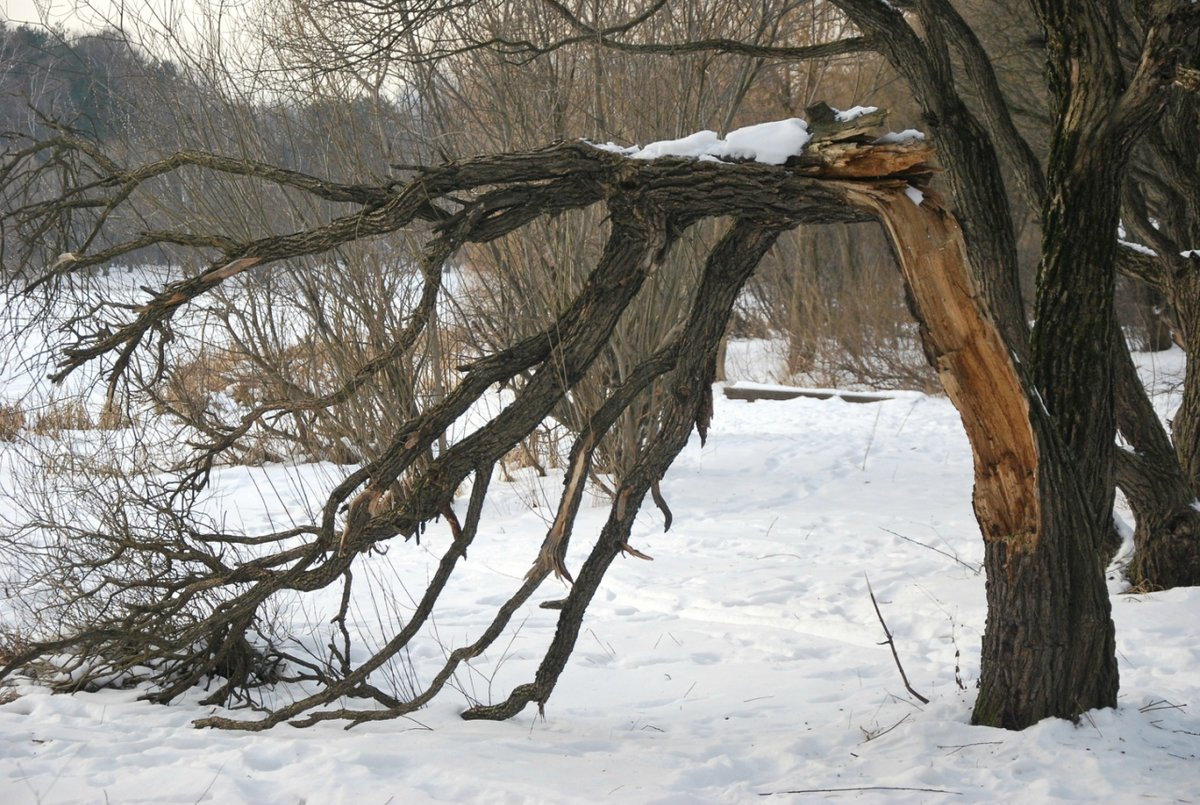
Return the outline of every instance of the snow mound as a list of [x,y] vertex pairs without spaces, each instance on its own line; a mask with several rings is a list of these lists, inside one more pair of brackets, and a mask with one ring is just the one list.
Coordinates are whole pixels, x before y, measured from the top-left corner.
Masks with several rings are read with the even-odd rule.
[[783,164],[791,156],[799,154],[811,138],[805,121],[797,118],[783,120],[753,125],[736,129],[728,134],[726,140],[726,154],[729,158],[752,160],[758,162],[775,165]]
[[857,105],[849,109],[836,111],[835,118],[838,122],[850,122],[858,118],[878,111],[878,107],[874,106],[863,106]]
[[914,141],[923,141],[925,137],[924,133],[915,129],[907,129],[900,132],[890,132],[881,136],[874,141],[874,144],[893,144]]
[[[798,118],[780,120],[750,125],[733,130],[723,138],[713,130],[702,130],[677,139],[654,141],[643,147],[584,141],[593,147],[634,159],[651,160],[664,157],[693,158],[701,160],[737,162],[748,161],[771,165],[783,165],[791,157],[801,154],[812,138],[805,120]],[[874,144],[891,144],[925,140],[924,133],[914,128],[898,132],[891,132],[875,140]],[[836,120],[847,123],[878,110],[872,106],[856,106],[849,109],[836,112]]]
[[722,139],[716,131],[703,130],[678,139],[657,141],[642,147],[624,147],[609,143],[604,144],[590,143],[594,147],[636,159],[649,160],[665,157],[677,157],[732,161],[752,161],[764,164],[783,165],[789,157],[800,154],[811,138],[805,121],[797,117],[752,125],[733,130]]

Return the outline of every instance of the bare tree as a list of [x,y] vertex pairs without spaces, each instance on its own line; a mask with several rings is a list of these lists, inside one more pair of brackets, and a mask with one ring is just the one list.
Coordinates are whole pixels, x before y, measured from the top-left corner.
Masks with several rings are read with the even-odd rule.
[[[863,221],[876,198],[862,189],[873,183],[837,181],[841,177],[878,178],[879,192],[913,206],[903,192],[910,182],[923,183],[926,152],[919,144],[880,146],[836,144],[828,155],[811,148],[804,168],[787,172],[752,164],[733,166],[674,160],[639,162],[582,143],[535,152],[480,158],[423,171],[398,189],[338,186],[287,173],[288,185],[321,195],[361,194],[363,209],[308,231],[233,244],[199,276],[170,283],[129,317],[65,349],[62,376],[100,356],[117,354],[110,377],[115,389],[137,351],[153,347],[182,306],[253,268],[407,226],[420,217],[437,223],[420,259],[424,277],[423,295],[398,338],[351,380],[320,398],[263,403],[232,425],[210,424],[211,437],[171,489],[176,493],[203,483],[216,457],[257,421],[275,414],[332,405],[419,344],[438,295],[445,260],[465,243],[487,243],[545,214],[605,203],[612,219],[608,243],[586,282],[552,326],[468,365],[450,393],[388,436],[385,449],[333,489],[317,522],[253,538],[201,530],[178,516],[172,541],[110,537],[106,528],[72,536],[100,540],[99,558],[170,552],[173,562],[136,587],[153,590],[153,601],[126,602],[127,576],[113,576],[117,603],[79,632],[37,645],[10,661],[8,670],[53,647],[78,651],[105,674],[155,658],[162,699],[169,699],[215,670],[228,669],[231,657],[241,657],[218,698],[245,681],[258,663],[248,660],[246,634],[256,626],[258,610],[280,592],[319,589],[346,577],[360,552],[396,536],[416,536],[435,516],[449,517],[455,535],[424,597],[404,628],[368,660],[334,679],[327,668],[317,678],[326,684],[320,693],[252,722],[205,721],[213,725],[261,729],[351,694],[366,696],[385,706],[378,710],[312,712],[302,724],[331,718],[370,719],[397,716],[423,705],[464,661],[484,650],[499,634],[513,613],[552,572],[575,579],[537,681],[517,689],[506,705],[473,708],[469,717],[501,717],[549,696],[574,642],[584,611],[610,561],[624,549],[640,503],[696,428],[707,429],[715,355],[738,291],[780,231],[799,221]],[[617,322],[684,230],[706,217],[733,218],[692,291],[689,316],[666,343],[650,351],[605,398],[573,445],[559,512],[525,580],[477,642],[455,651],[430,686],[405,702],[372,686],[367,677],[413,639],[477,532],[489,478],[497,461],[536,426],[586,374]],[[572,575],[563,560],[596,444],[643,389],[659,378],[665,385],[657,427],[616,491],[607,525],[584,566]],[[528,372],[514,402],[480,429],[428,462],[423,460],[439,434],[495,382],[513,380]],[[472,478],[471,502],[462,522],[451,509],[457,487]],[[88,146],[64,135],[55,142],[61,154],[91,160]],[[36,282],[51,282],[93,259],[82,254]],[[25,220],[80,197],[71,191],[59,201],[18,211]],[[214,552],[219,545],[256,545],[254,557]],[[121,649],[133,634],[144,635],[136,652]],[[248,173],[256,166],[212,163]],[[180,233],[162,234],[170,243],[187,240]],[[375,192],[388,192],[389,201],[377,205]],[[164,514],[176,511],[169,493]]]
[[[942,0],[912,3],[910,14],[919,27],[896,5],[840,0],[834,2],[863,35],[828,46],[878,49],[908,84],[932,129],[968,248],[973,275],[1014,356],[1024,361],[1015,369],[1027,394],[1032,447],[1009,450],[990,467],[977,441],[976,506],[988,549],[990,615],[984,642],[985,667],[975,717],[980,722],[1021,726],[1048,714],[1073,715],[1082,707],[1114,703],[1117,679],[1111,624],[1098,558],[1111,530],[1113,438],[1113,301],[1119,195],[1131,147],[1165,111],[1171,94],[1190,85],[1194,67],[1183,57],[1196,34],[1196,8],[1184,3],[1128,8],[1118,4],[1033,4],[1046,41],[1051,128],[1048,167],[1044,173],[1034,152],[1015,125],[984,49],[955,8]],[[1034,331],[1028,336],[1019,291],[1015,228],[1001,168],[1003,156],[1027,198],[1042,208],[1042,242]],[[697,41],[685,46],[627,41],[624,28],[586,19],[561,4],[553,3],[581,34],[623,49],[737,51],[730,43]],[[953,54],[960,59],[961,79],[978,94],[978,115],[958,95]],[[1132,37],[1116,35],[1123,12]],[[1109,43],[1081,53],[1082,42]],[[1123,61],[1120,45],[1137,57]]]
[[[317,519],[293,529],[250,537],[259,553],[242,561],[196,547],[247,539],[184,527],[170,551],[185,572],[155,574],[156,605],[115,607],[113,622],[20,652],[8,669],[46,652],[70,647],[121,665],[120,641],[135,631],[153,635],[163,699],[176,695],[242,645],[263,604],[282,591],[304,592],[347,580],[358,553],[397,536],[414,537],[436,516],[449,519],[454,539],[410,620],[369,660],[335,674],[320,670],[321,691],[256,721],[205,720],[206,725],[258,729],[308,713],[301,722],[390,718],[423,705],[463,662],[493,642],[517,607],[553,572],[574,580],[536,678],[498,705],[471,708],[467,717],[507,718],[532,701],[544,706],[574,645],[585,610],[613,557],[629,550],[630,525],[643,500],[695,428],[706,434],[715,357],[738,292],[779,234],[801,223],[881,221],[900,265],[929,356],[960,412],[975,455],[975,508],[985,540],[989,612],[975,722],[1014,728],[1115,703],[1117,690],[1114,632],[1100,556],[1111,528],[1116,326],[1112,301],[1119,253],[1115,237],[1130,152],[1195,77],[1196,4],[1034,3],[1046,43],[1052,129],[1046,170],[1017,129],[977,38],[947,0],[894,4],[865,0],[833,0],[859,34],[827,42],[780,47],[704,34],[667,43],[639,33],[659,14],[699,21],[705,16],[664,0],[603,16],[597,4],[544,1],[547,17],[568,25],[568,35],[544,40],[545,29],[498,35],[474,30],[475,14],[514,6],[481,2],[400,4],[383,17],[364,7],[386,52],[401,42],[422,41],[407,60],[415,65],[483,49],[533,61],[579,45],[646,54],[731,53],[765,59],[803,59],[875,49],[908,84],[930,130],[948,190],[945,202],[929,187],[931,152],[919,142],[880,144],[832,129],[783,167],[668,159],[640,161],[578,142],[442,164],[384,184],[333,182],[255,162],[199,153],[126,168],[71,131],[13,153],[4,169],[13,176],[45,169],[33,157],[46,153],[74,170],[55,195],[11,204],[5,220],[36,233],[67,210],[101,210],[131,205],[144,182],[187,166],[243,177],[341,206],[322,223],[283,235],[232,236],[179,228],[158,231],[99,250],[70,249],[29,286],[39,288],[152,243],[201,249],[208,266],[197,275],[168,283],[135,306],[101,306],[65,348],[58,378],[102,359],[114,393],[123,380],[158,379],[164,337],[181,309],[245,273],[424,223],[430,231],[419,256],[423,290],[400,331],[352,376],[317,396],[261,403],[232,424],[217,424],[173,489],[202,486],[215,458],[264,418],[339,404],[387,366],[416,350],[436,306],[446,261],[469,244],[489,244],[542,218],[603,204],[609,221],[606,244],[585,279],[551,324],[464,365],[453,389],[386,435],[379,453],[332,489]],[[413,638],[477,532],[494,463],[542,422],[593,368],[620,320],[689,228],[718,217],[731,221],[706,258],[682,322],[607,389],[573,443],[558,512],[527,577],[476,642],[456,650],[426,689],[403,699],[374,687],[369,676]],[[655,380],[662,385],[655,425],[616,489],[608,520],[585,563],[572,574],[564,552],[597,443]],[[1006,163],[1040,213],[1043,233],[1033,329],[1028,331],[1020,294],[1015,219],[1001,168]],[[476,432],[432,456],[435,440],[488,388],[499,381],[516,387],[514,401]],[[373,709],[316,710],[349,693],[375,700]],[[383,52],[366,40],[346,45],[343,67]],[[455,490],[471,477],[471,501],[461,522],[452,509]],[[977,112],[957,92],[959,80],[978,92]],[[1132,40],[1114,35],[1120,19],[1134,20]]]

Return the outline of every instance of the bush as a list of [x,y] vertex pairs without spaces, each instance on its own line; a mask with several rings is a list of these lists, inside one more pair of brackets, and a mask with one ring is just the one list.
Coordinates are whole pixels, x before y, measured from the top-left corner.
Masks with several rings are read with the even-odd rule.
[[25,426],[25,412],[18,404],[0,404],[0,442],[11,442],[15,440],[20,432]]
[[86,430],[92,430],[94,424],[82,401],[75,399],[52,402],[42,411],[37,416],[33,429],[36,434],[44,436],[53,436],[63,431]]

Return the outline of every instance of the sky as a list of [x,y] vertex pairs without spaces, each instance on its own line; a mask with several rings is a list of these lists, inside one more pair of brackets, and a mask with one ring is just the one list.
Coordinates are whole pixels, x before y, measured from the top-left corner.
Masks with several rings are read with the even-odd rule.
[[252,0],[0,0],[0,16],[13,23],[37,23],[47,21],[78,31],[112,26],[121,27],[123,16],[126,20],[136,17],[146,21],[162,23],[169,20],[177,20],[202,7],[219,8],[224,16],[236,16],[251,4]]
[[239,39],[249,28],[246,23],[256,19],[248,14],[248,9],[261,7],[260,0],[0,0],[0,18],[13,24],[48,24],[64,27],[69,33],[78,34],[117,29],[142,50],[169,59],[178,60],[180,47],[187,49],[198,42],[228,42]]
[[94,26],[99,20],[116,18],[119,13],[119,4],[105,0],[0,0],[0,11],[6,20],[15,23],[36,23],[46,21],[62,24],[72,29],[84,29]]

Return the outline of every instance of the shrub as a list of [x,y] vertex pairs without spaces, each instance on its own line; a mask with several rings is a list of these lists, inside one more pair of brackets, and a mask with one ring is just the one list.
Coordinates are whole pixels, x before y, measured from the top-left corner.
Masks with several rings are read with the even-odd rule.
[[25,412],[18,404],[0,404],[0,442],[9,442],[14,441],[19,433],[25,426]]
[[38,435],[54,435],[63,431],[82,430],[90,430],[95,426],[82,402],[76,399],[51,402],[36,418],[33,430]]

